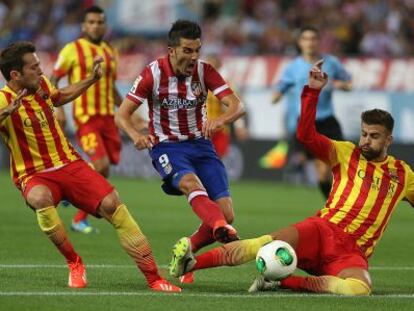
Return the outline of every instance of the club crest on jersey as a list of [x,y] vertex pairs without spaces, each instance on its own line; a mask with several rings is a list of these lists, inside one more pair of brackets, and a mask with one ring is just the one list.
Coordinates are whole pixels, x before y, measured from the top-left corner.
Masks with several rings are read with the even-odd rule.
[[399,181],[399,177],[396,169],[390,169],[389,171],[389,175],[391,180],[397,183],[399,183],[400,179]]
[[191,82],[191,89],[193,93],[196,97],[198,97],[202,94],[203,90],[202,87],[201,82],[195,81],[197,82]]

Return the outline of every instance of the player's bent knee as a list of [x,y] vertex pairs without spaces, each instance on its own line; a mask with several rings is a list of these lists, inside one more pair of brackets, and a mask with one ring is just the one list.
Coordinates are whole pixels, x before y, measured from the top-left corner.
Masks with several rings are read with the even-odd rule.
[[53,197],[51,191],[45,186],[40,185],[38,186],[34,186],[29,192],[26,197],[26,200],[29,205],[34,209],[40,209],[54,205]]
[[115,212],[117,208],[121,203],[119,197],[119,196],[116,190],[113,190],[111,193],[104,197],[104,198],[101,202],[99,209],[101,215],[106,218],[111,218],[112,216]]

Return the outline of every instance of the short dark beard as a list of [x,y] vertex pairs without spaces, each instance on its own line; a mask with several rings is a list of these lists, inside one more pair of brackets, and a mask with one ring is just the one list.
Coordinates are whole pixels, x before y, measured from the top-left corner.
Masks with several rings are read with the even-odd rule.
[[34,94],[36,93],[40,86],[40,84],[36,85],[38,86],[22,86],[21,89],[26,89],[28,94]]
[[98,45],[102,42],[103,38],[103,37],[98,38],[100,39],[94,39],[91,37],[87,35],[86,34],[87,39],[91,42],[96,45]]
[[381,151],[375,151],[371,149],[368,152],[363,150],[364,149],[360,148],[361,152],[362,155],[369,161],[371,161],[377,158],[381,155]]

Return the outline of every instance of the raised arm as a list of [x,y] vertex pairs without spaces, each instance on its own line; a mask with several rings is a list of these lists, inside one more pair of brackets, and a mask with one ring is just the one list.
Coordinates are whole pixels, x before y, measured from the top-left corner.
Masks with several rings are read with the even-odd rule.
[[53,103],[57,107],[61,106],[72,101],[78,97],[84,92],[92,85],[102,77],[102,71],[100,63],[104,61],[102,57],[96,57],[93,62],[93,69],[92,74],[83,80],[78,82],[59,89],[59,95],[58,99]]
[[327,137],[317,132],[315,125],[317,104],[320,91],[326,84],[328,80],[328,76],[320,70],[323,62],[324,61],[319,61],[313,67],[309,75],[309,84],[304,87],[301,98],[301,115],[298,123],[297,132],[297,138],[305,147],[308,150],[314,154],[318,158],[332,166],[337,162],[337,158],[335,148],[333,142]]
[[[65,128],[67,122],[65,112],[62,106],[58,106],[60,107],[56,107],[55,112],[56,118],[58,122],[62,128]],[[50,78],[50,80],[51,84],[57,88],[58,88],[58,84],[61,78],[62,77],[60,77],[54,73]]]

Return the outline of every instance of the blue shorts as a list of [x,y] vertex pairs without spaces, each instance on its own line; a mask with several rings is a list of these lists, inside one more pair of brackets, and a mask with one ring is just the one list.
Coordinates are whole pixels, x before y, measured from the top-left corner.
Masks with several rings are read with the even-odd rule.
[[194,173],[201,181],[211,199],[216,200],[220,198],[230,196],[228,180],[224,165],[218,157],[210,140],[201,139],[178,142],[161,142],[156,145],[149,151],[153,165],[161,176],[164,182],[162,186],[165,193],[172,195],[183,195],[178,186],[180,181],[183,176],[189,173]]

